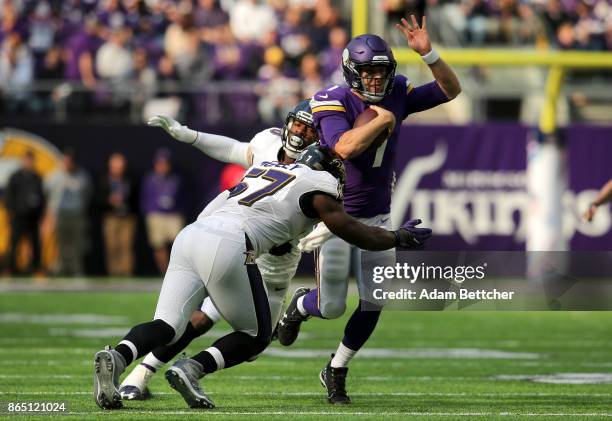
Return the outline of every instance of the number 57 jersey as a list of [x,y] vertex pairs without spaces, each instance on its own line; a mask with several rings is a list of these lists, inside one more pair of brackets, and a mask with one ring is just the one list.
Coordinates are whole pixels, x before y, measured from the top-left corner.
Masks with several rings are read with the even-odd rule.
[[244,231],[249,237],[254,246],[257,255],[268,252],[272,248],[291,240],[299,238],[304,231],[310,231],[315,223],[319,221],[318,216],[311,206],[311,197],[316,192],[328,194],[338,200],[342,199],[338,181],[328,172],[315,170],[300,164],[285,164],[265,161],[248,169],[241,182],[231,189],[220,194],[216,201],[226,199],[208,216],[201,215],[198,219],[207,218],[222,220],[224,225],[230,224]]

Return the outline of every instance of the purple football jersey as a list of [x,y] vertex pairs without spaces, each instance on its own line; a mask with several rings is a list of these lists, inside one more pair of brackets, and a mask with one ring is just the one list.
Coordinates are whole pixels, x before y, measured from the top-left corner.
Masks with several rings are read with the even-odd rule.
[[[357,157],[345,160],[346,178],[344,193],[344,207],[349,214],[359,217],[370,217],[390,212],[391,192],[397,142],[401,122],[411,113],[427,110],[449,100],[435,81],[415,88],[405,76],[396,75],[393,90],[381,102],[374,104],[393,112],[397,122],[394,130],[387,140],[377,148],[373,145]],[[314,122],[319,134],[321,145],[333,148],[343,133],[353,128],[356,119],[370,104],[362,100],[346,86],[335,85],[321,91],[314,95],[310,103],[314,118]]]

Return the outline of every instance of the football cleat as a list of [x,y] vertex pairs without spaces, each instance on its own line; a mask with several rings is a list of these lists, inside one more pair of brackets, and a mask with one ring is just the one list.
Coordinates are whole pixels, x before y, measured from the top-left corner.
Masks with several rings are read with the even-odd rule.
[[[319,378],[322,385],[327,390],[328,398],[328,402],[332,404],[350,404],[352,399],[347,395],[345,387],[346,378],[348,371],[348,367],[335,368],[331,366],[331,360],[320,373]],[[334,354],[332,354],[333,359]]]
[[198,381],[203,375],[203,369],[200,363],[192,359],[182,359],[175,362],[165,373],[165,377],[172,388],[179,392],[190,408],[198,408],[213,409],[215,406],[213,402],[204,392],[200,387]]
[[297,302],[299,298],[307,294],[311,290],[307,288],[301,287],[295,290],[295,292],[286,310],[278,324],[277,333],[279,342],[285,346],[289,346],[293,344],[297,338],[300,330],[301,323],[307,320],[310,316],[305,316],[300,313],[297,306]]
[[149,400],[152,396],[147,386],[142,392],[138,387],[129,385],[125,386],[121,386],[119,390],[120,395],[123,400]]
[[104,409],[117,409],[122,407],[121,397],[117,389],[119,384],[119,377],[124,370],[126,365],[123,356],[113,349],[108,346],[95,354],[94,363],[95,370],[94,373],[94,398],[98,406]]
[[147,386],[151,378],[155,372],[152,369],[141,363],[136,366],[132,371],[124,380],[119,390],[122,400],[146,400],[151,398],[151,394]]

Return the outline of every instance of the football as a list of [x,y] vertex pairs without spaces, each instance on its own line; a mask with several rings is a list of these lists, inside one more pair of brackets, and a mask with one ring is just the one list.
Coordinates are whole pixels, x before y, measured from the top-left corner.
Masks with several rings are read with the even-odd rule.
[[[377,112],[370,108],[366,108],[362,113],[358,115],[354,123],[353,128],[357,128],[366,124],[378,116]],[[388,135],[388,129],[385,129],[376,137],[370,146],[370,148],[377,148],[387,139]]]

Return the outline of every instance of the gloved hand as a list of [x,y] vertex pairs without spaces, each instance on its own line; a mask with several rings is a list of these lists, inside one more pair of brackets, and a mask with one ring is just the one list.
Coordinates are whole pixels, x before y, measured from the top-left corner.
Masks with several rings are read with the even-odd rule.
[[301,252],[311,252],[322,245],[326,241],[333,236],[333,235],[325,225],[325,224],[321,222],[317,225],[313,231],[299,241],[298,248]]
[[429,228],[421,228],[415,227],[422,222],[420,219],[415,219],[404,223],[398,230],[394,231],[396,238],[396,247],[408,249],[420,248],[432,234],[432,230]]
[[198,132],[180,124],[179,122],[170,117],[159,115],[157,115],[150,118],[147,123],[150,127],[160,127],[173,137],[175,139],[182,142],[193,144],[197,138]]

